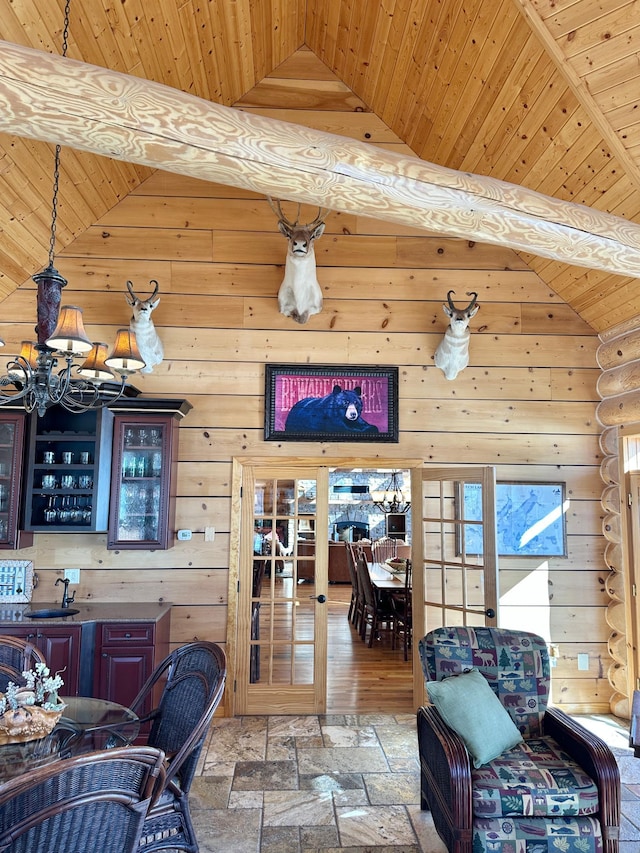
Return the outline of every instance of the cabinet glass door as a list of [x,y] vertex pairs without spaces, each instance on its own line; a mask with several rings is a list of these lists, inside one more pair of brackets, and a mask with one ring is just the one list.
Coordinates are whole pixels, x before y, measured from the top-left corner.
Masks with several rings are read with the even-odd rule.
[[[0,549],[14,549],[19,547],[19,539],[18,522],[22,477],[22,464],[25,422],[24,416],[12,413],[0,413]],[[32,536],[21,544],[26,546],[32,543]]]
[[135,420],[116,418],[116,448],[120,452],[114,460],[114,478],[111,497],[112,503],[109,530],[109,547],[167,548],[168,534],[167,528],[171,461],[171,420]]

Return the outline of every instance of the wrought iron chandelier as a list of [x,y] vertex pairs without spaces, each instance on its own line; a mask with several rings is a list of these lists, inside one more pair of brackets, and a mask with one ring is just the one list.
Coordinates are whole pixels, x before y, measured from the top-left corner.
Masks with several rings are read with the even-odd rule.
[[[21,401],[27,412],[36,411],[41,417],[51,405],[61,405],[73,414],[103,407],[120,399],[127,389],[127,376],[145,366],[138,349],[134,333],[128,328],[118,330],[114,346],[109,356],[107,343],[91,343],[84,329],[81,307],[60,305],[62,288],[68,283],[54,267],[59,182],[60,145],[55,145],[52,211],[48,267],[32,277],[37,285],[37,342],[22,341],[20,353],[9,360],[6,375],[0,377],[0,406]],[[62,55],[66,56],[68,40],[70,0],[66,0]],[[75,363],[77,357],[84,357],[83,363]],[[59,368],[61,360],[65,365]]]
[[406,513],[410,509],[411,503],[405,499],[402,489],[402,474],[397,471],[392,473],[390,480],[379,489],[375,489],[369,492],[373,503],[383,514],[398,513]]

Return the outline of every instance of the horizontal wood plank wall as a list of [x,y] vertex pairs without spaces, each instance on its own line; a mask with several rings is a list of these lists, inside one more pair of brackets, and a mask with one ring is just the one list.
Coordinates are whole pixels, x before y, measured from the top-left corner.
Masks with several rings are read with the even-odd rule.
[[[195,638],[226,642],[232,458],[249,455],[276,459],[322,455],[329,462],[360,454],[388,468],[394,458],[418,458],[427,465],[494,464],[500,480],[564,481],[567,485],[568,558],[501,560],[506,619],[512,625],[531,624],[560,648],[553,699],[571,711],[607,711],[611,688],[607,681],[606,567],[603,558],[599,426],[595,419],[598,339],[595,333],[538,278],[513,251],[411,232],[380,221],[330,213],[324,234],[317,243],[318,275],[325,297],[324,310],[303,327],[279,315],[277,297],[287,247],[264,196],[158,172],[62,252],[55,265],[69,281],[62,301],[81,305],[90,338],[109,341],[129,317],[125,281],[132,280],[136,293],[144,295],[152,278],[159,280],[161,301],[152,318],[166,349],[164,362],[134,382],[146,394],[186,397],[194,406],[180,426],[177,522],[194,536],[165,552],[106,551],[104,534],[36,535],[32,548],[4,553],[5,558],[32,559],[41,581],[34,595],[40,602],[55,598],[54,579],[66,566],[82,568],[77,600],[161,600],[173,602],[171,642],[176,645]],[[400,376],[400,442],[394,445],[263,441],[265,362],[350,365],[398,365]],[[447,324],[442,305],[450,288],[461,302],[469,290],[477,291],[480,311],[471,321],[470,366],[450,383],[432,361]],[[35,288],[30,281],[4,302],[0,332],[10,353],[32,334],[35,317]],[[382,123],[368,112],[357,112],[360,132],[381,133]],[[590,671],[577,671],[577,653],[589,652]],[[340,112],[320,111],[322,120],[340,122]],[[204,542],[204,527],[215,527],[215,541]],[[530,598],[530,583],[540,578],[537,597]],[[312,218],[316,210],[303,208],[302,218]],[[388,131],[383,144],[394,144]]]

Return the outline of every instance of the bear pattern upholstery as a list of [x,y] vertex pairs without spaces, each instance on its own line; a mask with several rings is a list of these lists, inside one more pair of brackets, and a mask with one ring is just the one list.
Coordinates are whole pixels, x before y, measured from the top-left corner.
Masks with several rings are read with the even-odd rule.
[[547,645],[541,637],[527,632],[486,627],[454,627],[437,628],[419,641],[419,654],[426,680],[440,680],[476,668],[485,678],[524,736],[523,742],[480,767],[473,768],[461,738],[446,725],[433,705],[419,708],[417,721],[421,774],[421,806],[432,810],[435,826],[451,853],[607,853],[617,852],[620,815],[620,783],[616,761],[607,745],[557,708],[549,708],[550,672]]

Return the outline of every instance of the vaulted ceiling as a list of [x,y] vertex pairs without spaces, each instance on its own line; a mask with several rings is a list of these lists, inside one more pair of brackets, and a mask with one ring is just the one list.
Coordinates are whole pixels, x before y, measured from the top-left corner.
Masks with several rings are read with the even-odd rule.
[[[634,0],[279,0],[71,0],[68,57],[154,81],[217,103],[267,115],[272,106],[296,108],[291,120],[384,146],[348,116],[370,111],[417,156],[441,166],[504,180],[566,201],[578,203],[640,223],[640,20]],[[8,295],[47,263],[51,210],[52,148],[46,143],[0,134],[0,296]],[[58,247],[66,245],[149,176],[148,168],[65,148],[61,171],[61,195],[58,213]],[[640,316],[640,281],[526,254],[525,261],[599,333]],[[62,53],[64,0],[0,0],[0,39],[58,54]],[[314,62],[314,85],[304,84],[306,62]],[[325,80],[317,78],[318,59],[326,68]]]

